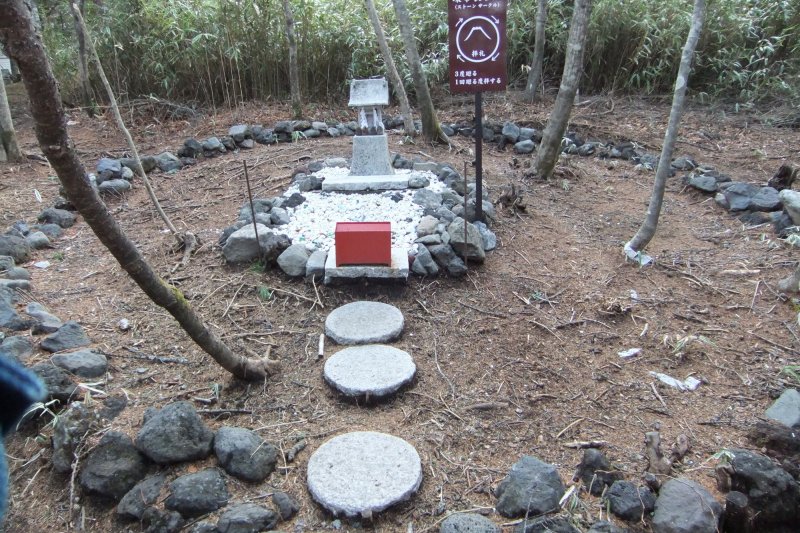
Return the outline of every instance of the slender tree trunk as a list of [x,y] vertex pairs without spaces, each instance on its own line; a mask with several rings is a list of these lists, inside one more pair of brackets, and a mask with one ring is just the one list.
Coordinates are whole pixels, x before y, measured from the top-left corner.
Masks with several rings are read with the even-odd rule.
[[290,4],[290,0],[282,0],[283,8],[285,19],[285,30],[288,43],[289,59],[289,70],[290,84],[291,102],[294,118],[299,120],[302,116],[302,103],[300,90],[299,71],[297,56],[297,44],[295,34],[295,25],[292,10]]
[[425,74],[422,67],[413,33],[408,10],[405,0],[393,0],[394,7],[403,41],[407,59],[411,71],[417,98],[417,103],[422,121],[422,135],[428,142],[442,142],[450,144],[449,140],[442,130],[433,104]]
[[12,60],[11,62],[10,60],[11,76],[11,80],[16,82],[20,81],[21,77],[16,62]]
[[545,29],[547,17],[547,0],[538,0],[537,11],[535,25],[535,37],[534,52],[525,90],[523,96],[525,100],[533,101],[538,99],[539,87],[542,82],[542,75],[545,44]]
[[114,93],[107,78],[82,16],[76,5],[72,3],[72,10],[76,23],[78,32],[88,44],[88,50],[94,62],[107,94],[117,125],[122,132],[131,151],[136,165],[136,171],[143,181],[147,192],[158,214],[175,238],[179,246],[192,246],[196,240],[193,234],[189,239],[192,243],[188,242],[177,230],[163,210],[157,197],[144,170],[137,148],[128,130],[125,125],[119,110]]
[[568,41],[564,69],[558,94],[555,103],[544,132],[542,141],[537,152],[534,174],[546,180],[551,177],[561,151],[562,139],[567,127],[577,91],[583,66],[583,59],[591,8],[591,0],[575,0],[574,9]]
[[[96,105],[94,101],[89,75],[88,58],[86,46],[86,37],[80,26],[80,22],[73,10],[73,18],[76,31],[76,37],[78,45],[78,68],[81,85],[84,109],[90,118],[96,116]],[[84,8],[85,4],[85,0],[78,0],[76,3],[81,17],[85,12]]]
[[701,33],[706,10],[706,0],[695,0],[690,31],[683,49],[675,86],[672,105],[667,128],[657,170],[654,181],[653,190],[645,218],[642,225],[634,236],[624,247],[626,255],[632,259],[642,260],[640,252],[644,249],[654,236],[657,228],[665,190],[666,182],[669,174],[672,155],[683,110],[685,97],[694,53]]
[[30,9],[25,0],[1,0],[0,5],[0,39],[8,52],[18,63],[31,104],[31,110],[40,147],[58,176],[69,198],[99,239],[142,290],[158,305],[166,309],[197,344],[224,368],[237,377],[252,380],[262,380],[269,376],[274,368],[269,360],[249,359],[235,354],[205,326],[178,289],[161,279],[143,257],[133,242],[129,240],[85,177],[85,171],[67,134],[66,120],[57,83],[47,61],[43,45],[33,26]]
[[4,81],[2,74],[0,74],[0,161],[10,161],[15,162],[22,159],[22,155],[17,142],[15,130],[13,124]]
[[387,73],[394,89],[400,104],[401,113],[403,117],[405,134],[412,137],[416,133],[411,110],[407,95],[401,79],[396,67],[379,18],[373,0],[365,0],[366,8],[385,62]]

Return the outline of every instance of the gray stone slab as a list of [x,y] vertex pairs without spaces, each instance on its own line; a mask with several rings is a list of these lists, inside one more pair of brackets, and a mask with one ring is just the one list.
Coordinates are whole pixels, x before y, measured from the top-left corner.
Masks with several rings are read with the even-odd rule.
[[389,97],[388,84],[386,78],[379,78],[377,79],[355,79],[351,81],[350,92],[350,98],[348,106],[352,107],[373,106],[387,106],[389,102]]
[[408,189],[409,175],[405,174],[403,175],[356,176],[328,176],[322,183],[322,191],[338,191],[357,192],[366,191],[397,190]]
[[[406,282],[409,274],[409,263],[407,251],[397,248],[391,248],[391,266],[353,265],[336,267],[336,253],[335,246],[330,249],[326,260],[324,284],[330,284],[337,280],[372,279],[392,280]],[[369,342],[383,342],[378,340]]]
[[388,138],[386,134],[380,135],[361,135],[353,137],[353,152],[350,171],[350,176],[385,176],[394,174],[393,168],[391,162],[388,147]]
[[347,396],[357,397],[380,398],[390,395],[412,380],[416,372],[416,366],[411,356],[406,352],[390,346],[374,344],[346,348],[332,355],[324,364],[324,378],[333,387]]
[[328,250],[321,250],[317,249],[311,254],[306,264],[306,269],[305,278],[307,282],[312,280],[319,281],[323,279],[325,272],[325,265],[328,253]]
[[800,427],[800,392],[796,389],[787,389],[781,395],[765,412],[766,417],[778,422],[789,427]]
[[307,473],[307,484],[312,497],[322,506],[336,515],[342,514],[349,517],[358,517],[382,511],[395,504],[409,499],[418,489],[422,480],[421,460],[417,451],[411,444],[395,436],[376,432],[352,432],[332,438],[318,448],[309,459]]
[[325,333],[337,343],[346,345],[379,343],[394,340],[401,334],[404,324],[404,318],[400,310],[393,306],[380,302],[356,301],[337,308],[328,315],[325,322]]

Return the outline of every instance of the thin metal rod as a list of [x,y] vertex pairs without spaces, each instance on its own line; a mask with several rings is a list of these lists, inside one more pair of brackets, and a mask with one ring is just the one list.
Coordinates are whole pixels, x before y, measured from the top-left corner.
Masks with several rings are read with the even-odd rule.
[[476,134],[475,164],[476,168],[475,183],[476,187],[475,216],[475,220],[483,221],[482,192],[482,158],[483,136],[482,105],[482,93],[478,91],[475,95]]
[[248,169],[246,161],[243,161],[243,165],[244,175],[246,183],[249,203],[251,212],[252,221],[254,229],[255,236],[258,249],[258,257],[260,261],[262,258],[262,251],[258,234],[256,217],[250,183]]
[[464,222],[464,236],[463,259],[466,268],[468,269],[467,250],[467,214],[468,196],[467,192],[468,178],[468,163],[466,160],[464,163],[464,179],[465,183],[464,206],[463,218]]

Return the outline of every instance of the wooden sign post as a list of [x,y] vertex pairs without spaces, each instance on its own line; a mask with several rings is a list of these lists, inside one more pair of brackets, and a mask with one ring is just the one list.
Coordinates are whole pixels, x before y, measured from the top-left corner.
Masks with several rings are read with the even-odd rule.
[[475,133],[476,197],[476,220],[483,220],[482,197],[482,148],[483,134],[482,111],[482,91],[504,91],[507,84],[506,53],[506,0],[448,0],[449,50],[449,73],[451,93],[475,93]]

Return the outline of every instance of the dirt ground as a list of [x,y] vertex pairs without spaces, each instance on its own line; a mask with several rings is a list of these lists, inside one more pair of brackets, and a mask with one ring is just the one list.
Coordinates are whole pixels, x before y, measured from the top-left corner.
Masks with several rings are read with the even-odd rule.
[[[556,178],[546,183],[522,179],[528,158],[486,147],[484,179],[494,197],[510,181],[524,188],[527,213],[501,213],[494,227],[500,244],[483,265],[472,265],[465,279],[411,279],[406,287],[364,283],[345,287],[314,286],[288,278],[279,271],[227,266],[216,243],[220,230],[233,223],[246,196],[241,161],[248,161],[257,198],[281,194],[293,169],[306,161],[351,154],[349,138],[328,138],[253,149],[205,161],[172,175],[152,174],[155,191],[177,227],[195,232],[203,243],[187,267],[171,272],[180,258],[140,183],[124,198],[107,200],[108,206],[157,271],[182,291],[218,335],[237,350],[271,354],[283,363],[283,373],[263,385],[237,382],[194,345],[166,312],[149,302],[82,221],[33,259],[52,262],[44,271],[29,265],[34,289],[21,302],[38,301],[63,320],[78,320],[111,362],[107,378],[91,386],[110,395],[126,395],[129,405],[110,426],[134,437],[146,408],[188,398],[200,409],[236,409],[246,414],[203,415],[213,429],[225,424],[251,428],[284,451],[304,437],[308,445],[292,463],[283,462],[265,483],[251,485],[229,478],[232,501],[266,502],[275,489],[298,497],[303,509],[283,530],[330,530],[332,517],[311,501],[304,482],[308,456],[328,438],[352,430],[384,431],[406,438],[421,454],[425,476],[419,493],[410,501],[379,515],[372,524],[343,523],[345,530],[434,531],[449,512],[475,510],[510,528],[514,522],[493,513],[492,490],[521,456],[529,453],[555,465],[569,484],[583,452],[567,445],[575,441],[606,440],[605,454],[635,482],[646,468],[643,433],[659,429],[667,447],[684,433],[692,449],[673,474],[696,479],[719,497],[713,480],[714,454],[728,447],[753,448],[745,433],[792,378],[780,373],[784,365],[800,363],[797,311],[792,302],[776,293],[776,282],[790,273],[798,254],[775,237],[770,226],[747,228],[703,194],[685,188],[677,177],[670,179],[657,235],[647,250],[658,261],[646,269],[625,262],[622,248],[643,219],[654,175],[628,162],[575,157],[562,162]],[[387,402],[367,407],[340,399],[324,382],[316,345],[329,311],[360,298],[391,303],[404,313],[407,328],[396,346],[413,354],[419,373],[414,385]],[[118,523],[111,507],[83,497],[72,514],[69,505],[70,479],[53,473],[49,465],[51,426],[47,415],[10,439],[11,501],[5,529],[10,532],[65,531],[82,526],[89,531],[140,531],[139,525]],[[741,181],[765,184],[782,162],[800,163],[800,131],[762,126],[755,115],[737,115],[722,107],[689,109],[684,117],[675,156],[688,155]],[[669,110],[669,100],[589,98],[574,110],[573,128],[592,140],[630,140],[658,153]],[[272,124],[291,115],[287,106],[271,103],[204,115],[192,121],[157,120],[146,106],[127,110],[126,115],[141,153],[175,152],[185,138],[223,134],[236,122]],[[20,165],[0,165],[0,210],[5,228],[17,220],[31,221],[58,196],[58,181],[46,163],[30,161]],[[110,116],[91,119],[72,111],[70,131],[87,169],[103,156],[121,157],[127,149]],[[486,119],[542,126],[552,103],[520,104],[510,94],[488,97]],[[401,134],[390,136],[391,151],[463,167],[467,154],[422,144],[400,144]],[[40,153],[18,84],[10,87],[16,123],[25,152]],[[583,491],[569,506],[577,524],[587,525],[607,514],[599,500]],[[697,391],[682,393],[656,382],[649,370],[704,381]],[[440,120],[471,120],[472,100],[459,98],[442,103]],[[322,120],[352,119],[343,101],[339,106],[308,105],[307,117]],[[159,364],[137,356],[186,357],[190,364]],[[202,462],[169,467],[170,476],[195,471]],[[640,356],[622,360],[618,351],[641,347]],[[49,358],[43,351],[30,358],[31,365]],[[126,333],[116,327],[121,318],[133,325]],[[221,385],[218,402],[210,403],[215,385]],[[326,358],[338,349],[328,340]]]

